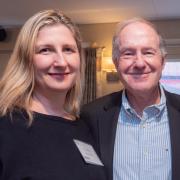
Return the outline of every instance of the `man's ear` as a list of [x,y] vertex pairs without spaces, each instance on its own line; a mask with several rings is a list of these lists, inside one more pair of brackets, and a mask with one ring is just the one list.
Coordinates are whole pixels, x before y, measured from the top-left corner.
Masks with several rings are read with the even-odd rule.
[[114,60],[113,61],[113,62],[117,71],[118,71],[118,60],[116,59]]
[[163,69],[164,69],[166,62],[166,58],[164,57],[162,57],[162,63]]

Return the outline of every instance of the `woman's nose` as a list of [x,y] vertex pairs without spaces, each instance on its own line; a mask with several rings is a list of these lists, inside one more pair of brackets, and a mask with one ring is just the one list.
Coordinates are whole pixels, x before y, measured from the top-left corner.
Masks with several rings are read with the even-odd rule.
[[63,67],[67,65],[67,63],[66,58],[62,52],[57,52],[55,57],[54,64],[56,66],[62,66]]

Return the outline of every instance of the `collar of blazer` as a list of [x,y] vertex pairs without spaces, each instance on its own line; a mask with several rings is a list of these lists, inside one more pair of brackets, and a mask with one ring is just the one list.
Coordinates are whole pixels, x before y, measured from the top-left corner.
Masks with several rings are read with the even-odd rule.
[[178,95],[165,91],[167,107],[169,121],[170,133],[171,145],[172,163],[172,179],[175,180],[179,180],[180,178],[180,172],[178,167],[180,166],[180,139],[179,141],[180,133],[180,95]]
[[169,92],[165,90],[164,89],[167,103],[167,106],[171,106],[178,110],[180,110],[180,95],[174,94]]
[[[104,110],[107,111],[114,107],[115,106],[119,106],[120,108],[122,101],[122,92],[124,91],[121,91],[113,93],[108,96],[107,97],[106,102],[108,103],[104,103]],[[174,107],[175,109],[180,110],[180,95],[174,94],[170,92],[169,92],[164,89],[165,94],[166,98],[167,104]]]
[[101,100],[100,98],[96,104],[96,108],[97,107],[101,106],[103,111],[98,113],[99,121],[98,119],[99,135],[100,149],[101,157],[107,170],[108,174],[108,179],[111,180],[113,179],[113,159],[114,145],[116,130],[119,113],[121,105],[122,93],[122,91],[118,92],[116,92],[104,97]]
[[122,92],[124,91],[121,91],[113,93],[106,97],[108,98],[104,101],[106,101],[104,104],[104,110],[107,111],[113,108],[118,106],[119,108],[121,106],[122,100]]

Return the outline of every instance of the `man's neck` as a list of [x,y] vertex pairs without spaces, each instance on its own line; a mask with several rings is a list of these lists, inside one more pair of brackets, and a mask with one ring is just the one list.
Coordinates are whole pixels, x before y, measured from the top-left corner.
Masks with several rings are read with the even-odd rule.
[[141,93],[135,92],[130,91],[126,90],[126,94],[129,102],[132,108],[134,108],[138,115],[142,116],[143,112],[143,110],[147,107],[152,105],[157,104],[160,102],[160,88],[158,87],[148,92]]

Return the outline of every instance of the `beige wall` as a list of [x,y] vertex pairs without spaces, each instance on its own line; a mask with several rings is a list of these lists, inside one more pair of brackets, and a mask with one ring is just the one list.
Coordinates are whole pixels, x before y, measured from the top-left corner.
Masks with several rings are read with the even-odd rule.
[[[178,20],[171,20],[157,21],[153,21],[154,25],[155,24],[163,38],[166,39],[179,39],[180,41],[180,19]],[[168,57],[166,58],[173,58],[180,59],[180,43],[176,46],[177,45],[170,46],[167,44]]]
[[0,42],[0,76],[1,76],[5,67],[12,52],[14,45],[16,39],[20,28],[18,27],[14,28],[16,27],[7,27],[6,29],[7,37],[5,41]]
[[91,44],[95,42],[96,42],[99,47],[105,46],[104,55],[107,56],[111,56],[111,49],[112,45],[111,44],[112,38],[116,24],[114,23],[108,23],[106,24],[95,24],[83,25],[79,25],[80,31],[84,42],[89,42]]

